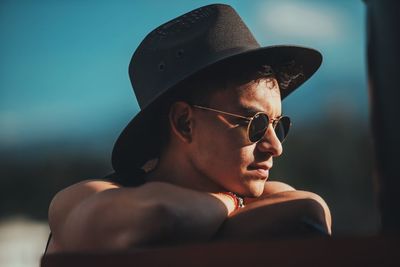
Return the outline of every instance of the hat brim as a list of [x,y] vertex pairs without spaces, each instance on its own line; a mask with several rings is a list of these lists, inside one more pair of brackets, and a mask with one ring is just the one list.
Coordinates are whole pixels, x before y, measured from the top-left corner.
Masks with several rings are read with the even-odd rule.
[[[217,64],[233,64],[244,69],[249,66],[264,65],[268,65],[272,66],[274,70],[279,69],[288,80],[281,83],[281,98],[282,100],[305,82],[315,73],[322,63],[322,56],[317,50],[305,47],[284,45],[257,48],[223,58],[206,66],[197,70],[183,79],[184,80],[201,71]],[[169,91],[167,90],[160,95],[155,100],[140,111],[135,116],[124,129],[116,141],[112,154],[112,166],[117,173],[133,173],[139,169],[149,160],[157,156],[159,143],[155,140],[160,139],[159,134],[158,123],[153,123],[160,114],[157,109],[160,99]]]

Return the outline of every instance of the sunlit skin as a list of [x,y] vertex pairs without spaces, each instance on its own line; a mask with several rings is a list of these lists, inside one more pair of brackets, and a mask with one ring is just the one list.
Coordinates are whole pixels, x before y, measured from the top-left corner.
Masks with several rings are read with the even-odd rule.
[[[184,103],[178,103],[172,111],[180,114],[190,131],[187,135],[183,135],[172,123],[171,145],[167,147],[166,152],[161,156],[159,165],[154,173],[148,175],[150,180],[162,180],[193,189],[210,192],[231,191],[247,197],[258,197],[263,193],[266,180],[273,165],[273,158],[282,154],[282,145],[276,136],[271,123],[263,139],[256,143],[249,142],[247,138],[247,123],[240,119],[222,114],[194,108]],[[209,107],[249,117],[260,111],[265,112],[271,118],[277,118],[282,114],[280,93],[277,81],[271,78],[251,82],[230,88],[217,91],[211,95],[208,105]],[[179,171],[173,170],[172,165],[177,167]],[[180,151],[179,155],[173,151]]]
[[[162,244],[179,244],[193,242],[216,240],[268,239],[272,237],[294,237],[309,236],[317,233],[304,224],[304,218],[323,228],[326,234],[330,234],[331,220],[328,206],[319,196],[310,192],[296,190],[290,186],[279,182],[267,182],[274,158],[282,155],[282,146],[270,124],[262,139],[254,144],[248,141],[246,124],[234,117],[193,107],[185,102],[179,101],[172,104],[169,114],[170,140],[161,153],[157,165],[147,175],[145,185],[129,188],[107,180],[87,180],[73,185],[59,192],[53,199],[49,208],[49,224],[53,235],[49,245],[48,253],[75,251],[95,251],[114,250]],[[230,85],[225,89],[216,91],[210,96],[207,107],[249,117],[260,111],[265,112],[271,120],[282,115],[280,92],[275,79],[262,79],[237,86]],[[227,190],[245,197],[246,208],[237,209],[234,198],[226,194]]]

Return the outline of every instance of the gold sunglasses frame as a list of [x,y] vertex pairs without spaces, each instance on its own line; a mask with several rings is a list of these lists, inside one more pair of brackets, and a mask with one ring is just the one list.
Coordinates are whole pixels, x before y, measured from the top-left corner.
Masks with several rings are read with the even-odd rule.
[[[247,121],[248,122],[247,129],[247,137],[249,142],[254,143],[255,143],[259,142],[262,138],[254,142],[250,140],[250,133],[249,135],[250,127],[251,123],[258,114],[264,114],[268,119],[268,123],[266,128],[266,130],[271,122],[274,131],[279,121],[283,118],[288,118],[289,120],[289,125],[288,132],[292,124],[289,117],[287,116],[279,116],[278,118],[274,119],[270,119],[268,115],[264,112],[258,112],[251,117],[248,117],[228,112],[215,109],[207,107],[196,105],[192,105],[193,107],[201,109],[215,112],[235,117],[243,119]],[[281,142],[280,140],[281,144],[286,139],[287,133]],[[275,131],[274,132],[276,135]]]

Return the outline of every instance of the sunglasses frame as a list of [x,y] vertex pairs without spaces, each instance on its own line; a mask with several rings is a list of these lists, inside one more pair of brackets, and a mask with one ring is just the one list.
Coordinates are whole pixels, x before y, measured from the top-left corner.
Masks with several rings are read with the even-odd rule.
[[[258,112],[251,117],[248,117],[237,114],[232,113],[215,109],[207,107],[196,105],[192,105],[193,107],[201,109],[215,112],[235,117],[240,118],[247,121],[248,122],[247,129],[247,135],[248,141],[252,143],[256,143],[260,141],[262,137],[256,141],[251,141],[250,138],[250,127],[251,123],[257,115],[262,114],[263,114],[267,117],[268,121],[267,127],[265,128],[265,132],[268,129],[270,122],[272,126],[276,135],[275,130],[275,129],[279,121],[283,118],[288,118],[289,120],[289,127],[287,132],[288,132],[292,124],[289,117],[287,116],[280,116],[275,119],[270,119],[268,115],[264,112]],[[282,141],[279,142],[283,143],[287,136],[287,133],[286,134]]]

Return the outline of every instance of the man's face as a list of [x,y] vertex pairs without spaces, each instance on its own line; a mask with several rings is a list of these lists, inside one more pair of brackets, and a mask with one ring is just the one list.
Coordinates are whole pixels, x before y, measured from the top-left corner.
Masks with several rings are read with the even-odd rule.
[[[256,197],[262,194],[266,180],[268,179],[269,171],[273,163],[273,157],[279,156],[282,152],[282,147],[280,142],[277,138],[271,124],[269,126],[263,138],[254,144],[247,140],[247,123],[240,119],[219,113],[198,109],[193,109],[195,122],[190,156],[192,164],[195,170],[206,179],[209,179],[226,190],[235,192],[243,196]],[[265,112],[270,119],[279,117],[281,113],[281,98],[277,81],[272,78],[249,83],[213,93],[207,107],[249,117],[260,111]]]

